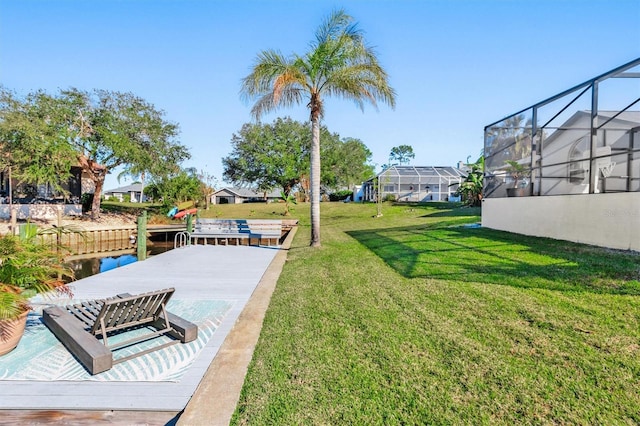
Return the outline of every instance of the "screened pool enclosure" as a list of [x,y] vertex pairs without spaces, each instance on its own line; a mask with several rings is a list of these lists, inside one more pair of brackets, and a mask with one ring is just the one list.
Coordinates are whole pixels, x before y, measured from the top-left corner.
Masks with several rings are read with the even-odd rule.
[[485,127],[484,134],[485,172],[484,195],[486,199],[505,197],[509,195],[532,195],[539,196],[631,192],[640,192],[640,58],[628,63]]
[[566,240],[618,249],[640,251],[640,84],[640,58],[626,64],[485,127],[485,176],[481,226],[516,233]]
[[380,173],[374,178],[363,184],[364,201],[375,201],[378,195],[383,199],[392,199],[398,201],[416,202],[431,201],[453,201],[456,190],[466,174],[457,168],[451,167],[427,166],[391,166]]

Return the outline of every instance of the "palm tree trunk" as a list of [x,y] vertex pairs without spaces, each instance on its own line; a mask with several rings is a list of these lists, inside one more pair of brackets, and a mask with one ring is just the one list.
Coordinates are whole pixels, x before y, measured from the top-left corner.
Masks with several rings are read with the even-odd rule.
[[310,159],[311,165],[310,173],[311,213],[311,238],[310,247],[321,247],[320,236],[320,172],[321,168],[320,159],[320,136],[319,111],[312,110],[311,116],[312,132],[312,138]]

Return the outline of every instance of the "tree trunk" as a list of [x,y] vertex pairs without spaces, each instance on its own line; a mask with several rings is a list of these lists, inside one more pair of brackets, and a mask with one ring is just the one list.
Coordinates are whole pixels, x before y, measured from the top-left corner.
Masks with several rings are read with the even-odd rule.
[[140,203],[144,202],[143,201],[144,196],[145,178],[145,174],[143,171],[141,174],[141,188],[140,197],[138,201]]
[[310,176],[311,226],[311,238],[310,247],[321,247],[320,236],[320,172],[321,168],[320,153],[320,136],[319,113],[319,109],[312,106],[311,118],[312,130],[312,140],[310,158],[311,167]]
[[78,157],[78,161],[84,172],[86,172],[90,177],[95,186],[91,212],[91,219],[97,219],[100,215],[101,195],[103,188],[105,178],[108,171],[106,167],[90,159],[83,155]]
[[94,180],[95,187],[93,200],[92,205],[91,214],[91,218],[95,220],[95,219],[99,218],[100,214],[101,202],[101,194],[103,189],[105,176],[103,175],[98,178],[99,179]]

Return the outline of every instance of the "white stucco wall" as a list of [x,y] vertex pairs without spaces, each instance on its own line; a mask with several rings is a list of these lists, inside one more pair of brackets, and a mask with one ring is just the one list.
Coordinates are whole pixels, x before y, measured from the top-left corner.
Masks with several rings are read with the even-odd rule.
[[635,192],[627,193],[608,193],[602,194],[499,198],[491,198],[483,200],[482,215],[482,226],[495,229],[528,235],[546,237],[618,249],[640,251],[640,193]]

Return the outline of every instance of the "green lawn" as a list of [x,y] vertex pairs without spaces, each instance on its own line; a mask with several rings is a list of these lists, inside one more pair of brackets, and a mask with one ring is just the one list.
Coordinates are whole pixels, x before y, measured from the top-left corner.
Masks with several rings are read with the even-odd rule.
[[[322,203],[322,249],[309,249],[308,206],[295,206],[301,225],[273,296],[233,422],[237,424],[437,424],[467,423],[506,424],[632,424],[640,422],[640,255],[610,251],[587,246],[462,226],[479,220],[478,211],[447,204],[385,206],[383,217],[375,218],[375,205]],[[277,205],[218,206],[218,215],[276,217],[283,208]]]

